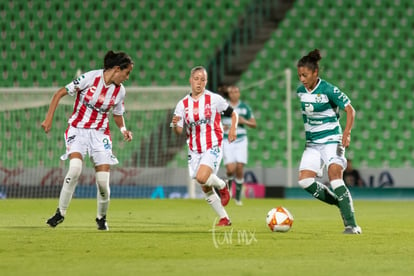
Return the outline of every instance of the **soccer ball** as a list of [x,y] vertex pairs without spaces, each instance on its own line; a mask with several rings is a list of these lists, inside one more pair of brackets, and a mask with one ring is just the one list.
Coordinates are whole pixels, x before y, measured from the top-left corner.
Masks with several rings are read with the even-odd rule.
[[271,231],[276,232],[285,232],[289,231],[292,226],[294,219],[292,215],[287,209],[282,206],[281,206],[274,208],[269,211],[266,217],[266,222]]

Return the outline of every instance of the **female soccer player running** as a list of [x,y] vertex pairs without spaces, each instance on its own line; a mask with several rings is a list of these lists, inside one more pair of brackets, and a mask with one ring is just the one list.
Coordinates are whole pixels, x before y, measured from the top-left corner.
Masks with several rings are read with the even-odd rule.
[[[316,198],[329,204],[336,205],[340,210],[345,227],[344,234],[361,234],[361,229],[357,224],[355,219],[353,203],[351,195],[342,178],[343,171],[346,167],[345,148],[350,145],[351,135],[351,130],[353,126],[355,115],[355,111],[348,97],[335,86],[323,80],[319,76],[319,61],[321,57],[319,50],[315,49],[305,56],[300,59],[297,64],[297,70],[299,79],[302,83],[297,90],[297,94],[300,98],[306,135],[306,146],[301,159],[299,170],[299,185]],[[329,188],[314,179],[317,175],[326,164],[330,185],[333,189],[333,193]],[[339,108],[346,112],[346,125],[343,133],[339,122]]]
[[230,124],[229,117],[223,116],[224,133],[223,150],[223,159],[226,169],[226,173],[228,181],[228,186],[231,188],[234,179],[235,185],[235,199],[236,205],[241,206],[242,204],[241,197],[242,199],[242,187],[244,183],[244,167],[248,160],[248,146],[247,127],[256,128],[256,120],[249,105],[243,101],[239,100],[241,95],[240,90],[237,86],[231,85],[233,86],[228,87],[228,97],[230,106],[235,109],[239,117],[237,132],[237,138],[233,143],[228,142],[227,135],[228,127]]
[[55,215],[48,219],[46,223],[53,228],[63,222],[81,172],[84,158],[88,154],[94,164],[97,189],[97,214],[96,221],[98,230],[109,230],[106,217],[110,199],[110,189],[109,185],[110,173],[110,165],[118,164],[118,160],[112,153],[112,142],[109,127],[109,112],[112,108],[113,119],[127,141],[132,141],[132,133],[126,129],[123,115],[124,111],[124,98],[126,92],[122,82],[129,79],[129,75],[133,68],[133,61],[126,53],[109,51],[104,58],[104,69],[89,71],[57,91],[53,96],[45,119],[42,123],[42,127],[46,133],[51,130],[54,113],[61,98],[67,95],[76,97],[73,113],[68,121],[68,127],[65,133],[66,153],[61,156],[62,160],[70,159],[68,171],[64,179],[59,199],[59,204]]
[[[228,188],[225,182],[216,175],[219,169],[222,156],[222,151],[223,129],[221,121],[221,115],[222,111],[226,116],[231,116],[231,124],[228,136],[229,141],[234,141],[237,137],[236,132],[238,116],[229,105],[224,98],[205,89],[207,82],[207,73],[204,67],[198,66],[191,70],[190,80],[191,88],[191,93],[179,101],[175,109],[171,124],[174,132],[178,135],[182,133],[185,123],[186,129],[188,148],[188,159],[189,173],[191,178],[196,180],[200,184],[208,202],[220,218],[217,226],[230,226],[231,222],[227,213],[224,208],[228,203],[230,199]],[[214,188],[218,189],[220,194],[221,200],[215,192]]]

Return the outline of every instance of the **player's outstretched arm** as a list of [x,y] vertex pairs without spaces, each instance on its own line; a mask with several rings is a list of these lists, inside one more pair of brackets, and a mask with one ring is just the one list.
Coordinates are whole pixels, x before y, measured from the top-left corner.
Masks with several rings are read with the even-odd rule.
[[65,87],[62,87],[53,95],[49,108],[44,121],[42,122],[41,126],[47,134],[50,130],[52,126],[53,118],[55,111],[59,103],[61,98],[67,95],[67,92]]

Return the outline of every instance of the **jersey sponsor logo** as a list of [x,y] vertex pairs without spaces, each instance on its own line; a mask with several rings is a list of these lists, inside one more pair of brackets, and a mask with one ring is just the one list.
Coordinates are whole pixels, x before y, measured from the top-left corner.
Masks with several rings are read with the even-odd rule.
[[188,124],[192,127],[197,126],[204,124],[209,124],[211,121],[211,119],[209,118],[205,119],[202,119],[195,122],[191,122]]
[[97,108],[91,104],[84,102],[83,104],[87,107],[101,114],[104,114],[108,112],[109,110],[110,109],[102,108]]
[[322,120],[318,120],[308,119],[308,123],[312,125],[322,125],[323,123],[323,121]]

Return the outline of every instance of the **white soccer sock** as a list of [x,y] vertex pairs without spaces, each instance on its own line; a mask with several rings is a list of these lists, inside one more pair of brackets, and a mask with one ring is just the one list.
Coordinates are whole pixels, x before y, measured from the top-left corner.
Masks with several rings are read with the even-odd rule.
[[59,209],[62,216],[65,216],[71,200],[75,189],[78,182],[78,180],[82,170],[82,160],[77,158],[75,158],[70,160],[69,164],[69,168],[64,180],[59,199]]
[[345,181],[344,183],[343,179],[334,179],[336,180],[332,180],[330,183],[333,190],[334,190],[339,187],[341,186],[345,186]]
[[220,198],[217,195],[214,191],[213,189],[212,191],[206,193],[205,192],[206,200],[208,203],[213,209],[219,217],[219,218],[223,218],[224,217],[229,218],[227,213],[223,206],[222,206]]
[[106,215],[109,206],[110,196],[110,191],[109,182],[110,174],[111,173],[107,172],[100,171],[95,174],[97,190],[97,218],[100,219],[104,216]]
[[243,184],[244,182],[244,178],[238,179],[239,178],[235,178],[236,185],[237,184]]
[[221,179],[214,174],[212,173],[207,180],[205,184],[206,186],[210,187],[214,187],[219,189],[219,190],[223,189],[226,185],[226,183]]
[[315,183],[315,178],[304,178],[306,179],[299,180],[298,183],[303,189],[305,189],[309,187],[314,183]]

